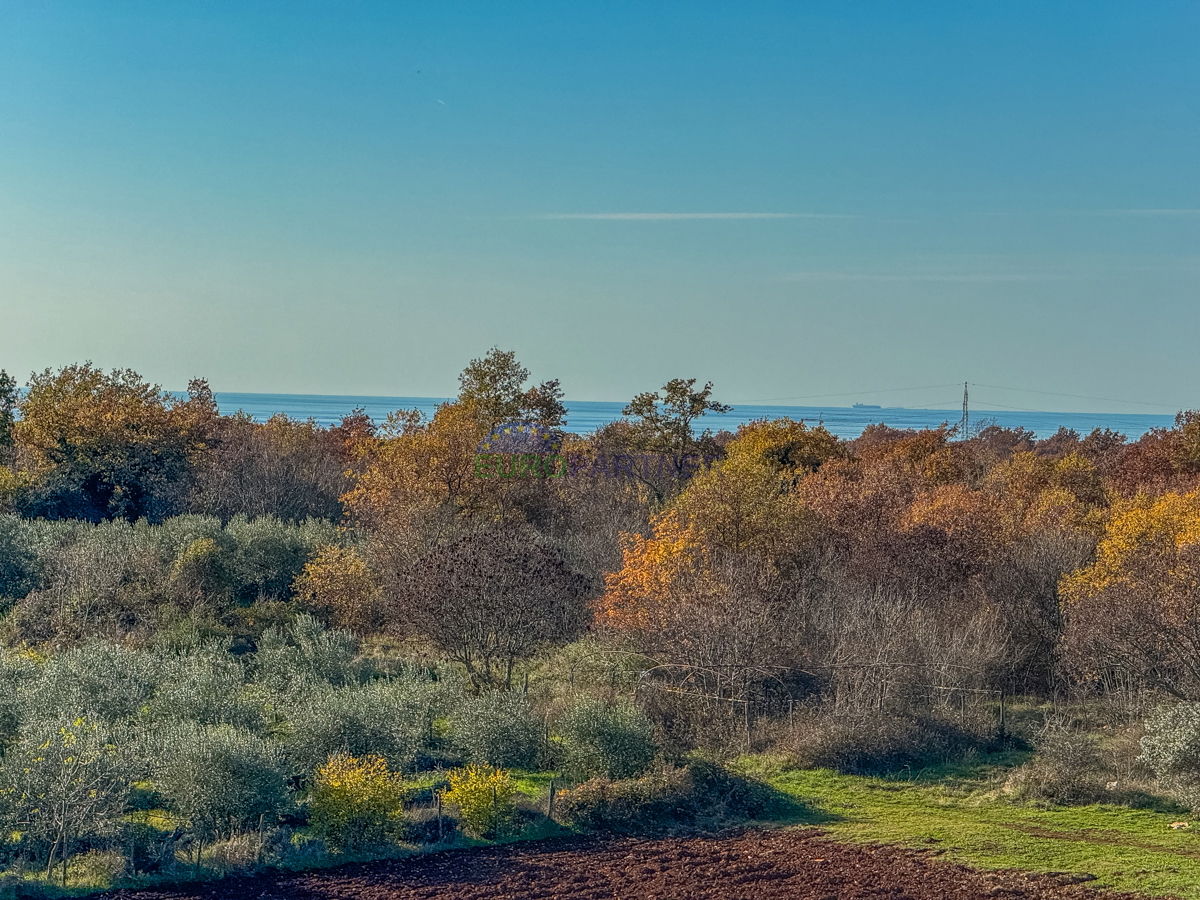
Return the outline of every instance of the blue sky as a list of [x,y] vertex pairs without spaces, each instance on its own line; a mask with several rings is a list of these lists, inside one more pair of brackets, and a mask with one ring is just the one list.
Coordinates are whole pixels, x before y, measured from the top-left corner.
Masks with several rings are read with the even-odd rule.
[[622,399],[679,375],[715,381],[722,400],[747,402],[846,394],[823,402],[953,403],[955,390],[870,392],[965,381],[1081,397],[978,388],[979,406],[1156,412],[1200,404],[1195,336],[1200,332],[1200,7],[1193,3],[457,3],[0,3],[0,365],[17,374],[84,359],[133,368],[173,389],[202,374],[219,390],[436,396],[453,393],[461,366],[493,345],[514,349],[538,377],[558,377],[574,399]]

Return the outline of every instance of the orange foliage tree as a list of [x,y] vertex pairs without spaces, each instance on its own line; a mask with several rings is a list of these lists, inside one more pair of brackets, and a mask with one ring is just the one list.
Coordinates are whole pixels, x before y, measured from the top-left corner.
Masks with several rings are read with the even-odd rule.
[[205,446],[206,430],[217,413],[206,383],[193,381],[187,401],[178,399],[129,370],[105,372],[87,363],[33,375],[20,406],[21,417],[13,429],[17,452],[17,465],[24,471],[28,487],[17,503],[24,514],[54,518],[157,520],[185,509],[191,467]]

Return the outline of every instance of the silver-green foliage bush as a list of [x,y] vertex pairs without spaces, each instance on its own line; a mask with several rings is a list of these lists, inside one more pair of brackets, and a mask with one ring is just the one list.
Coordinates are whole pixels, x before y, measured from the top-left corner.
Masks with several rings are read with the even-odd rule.
[[589,778],[599,776],[615,779],[634,777],[644,772],[653,760],[656,752],[653,726],[643,712],[633,704],[623,701],[609,704],[588,698],[577,701],[558,724],[565,751],[565,768],[578,777]]
[[19,736],[22,720],[22,702],[30,684],[40,676],[41,670],[37,663],[27,655],[0,651],[0,749]]
[[326,686],[307,695],[288,714],[286,745],[289,756],[300,772],[311,773],[337,752],[358,756],[373,754],[384,757],[393,771],[411,770],[428,743],[432,722],[445,703],[443,687],[436,682],[417,677],[403,677],[390,680],[338,687]]
[[544,727],[537,717],[525,696],[511,692],[494,691],[463,700],[455,709],[450,717],[451,736],[457,748],[463,752],[469,762],[507,768],[533,768],[537,763],[538,753],[544,738]]
[[185,821],[190,832],[204,841],[230,835],[259,823],[261,817],[270,824],[291,805],[288,782],[291,771],[282,749],[276,742],[262,738],[246,730],[227,725],[206,726],[193,722],[180,722],[159,726],[144,738],[144,750],[154,787],[170,809]]
[[292,524],[269,515],[254,519],[236,516],[226,524],[211,516],[175,516],[155,525],[116,520],[93,524],[82,521],[20,521],[7,516],[0,518],[0,613],[9,603],[15,604],[7,625],[15,638],[32,643],[77,643],[92,637],[148,639],[160,624],[164,606],[193,613],[219,609],[233,602],[284,601],[292,595],[292,584],[310,557],[320,548],[342,540],[338,531],[330,522],[313,520]]
[[305,693],[317,686],[325,684],[342,685],[362,681],[369,669],[358,661],[356,643],[351,632],[337,629],[328,629],[316,618],[302,613],[286,628],[269,628],[264,631],[253,664],[255,681],[279,694],[292,696]]
[[31,722],[47,715],[71,718],[86,714],[108,723],[129,719],[138,713],[152,696],[159,680],[155,658],[152,654],[105,642],[94,642],[52,655],[45,663],[39,677],[29,682],[22,692],[23,718]]
[[319,548],[341,542],[337,527],[325,520],[309,519],[297,524],[284,521],[273,516],[266,516],[250,519],[243,515],[236,515],[225,525],[224,533],[229,545],[227,567],[240,600],[283,599],[290,596],[292,585],[308,560]]
[[1174,706],[1161,708],[1155,711],[1146,722],[1140,761],[1148,765],[1162,784],[1176,799],[1200,813],[1200,703],[1181,703]]
[[188,720],[207,725],[230,724],[258,731],[264,726],[262,704],[246,696],[244,665],[220,643],[211,643],[180,652],[167,650],[156,654],[157,686],[153,696],[143,709],[143,717],[150,721],[175,721]]
[[32,542],[30,530],[20,518],[14,515],[0,515],[0,611],[7,611],[8,601],[24,597],[37,583],[38,561]]

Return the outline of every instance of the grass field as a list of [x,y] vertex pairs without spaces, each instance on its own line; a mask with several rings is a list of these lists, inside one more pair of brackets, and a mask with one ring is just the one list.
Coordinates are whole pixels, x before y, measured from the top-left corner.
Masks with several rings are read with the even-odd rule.
[[859,842],[878,842],[930,848],[947,859],[984,869],[1012,869],[1094,875],[1090,884],[1146,894],[1200,898],[1200,821],[1187,829],[1170,829],[1170,823],[1189,819],[1183,811],[1164,804],[1142,809],[1113,805],[1047,807],[1015,802],[1000,791],[1006,772],[1023,758],[1018,753],[996,755],[973,764],[951,766],[902,778],[876,778],[841,775],[828,770],[790,770],[769,759],[743,758],[737,768],[762,777],[802,806],[788,824],[821,826],[831,837]]

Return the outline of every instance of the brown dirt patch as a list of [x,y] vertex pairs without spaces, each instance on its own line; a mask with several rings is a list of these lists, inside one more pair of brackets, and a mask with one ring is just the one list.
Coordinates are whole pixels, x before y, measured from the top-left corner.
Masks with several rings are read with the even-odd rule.
[[972,900],[991,898],[1054,900],[1102,900],[1125,896],[1086,888],[1077,883],[1081,875],[1036,876],[1010,872],[986,873],[939,861],[926,852],[890,847],[837,843],[810,831],[746,832],[732,836],[641,840],[629,838],[575,838],[433,853],[400,860],[353,865],[312,873],[235,878],[172,890],[118,891],[102,895],[110,900],[395,900],[686,900]]

